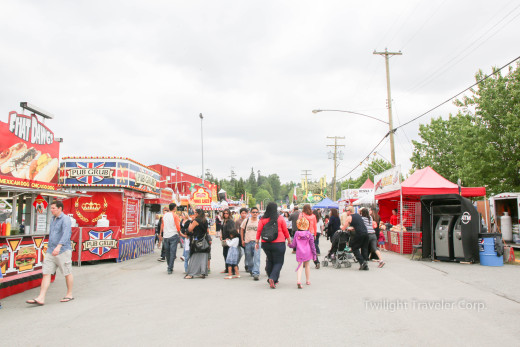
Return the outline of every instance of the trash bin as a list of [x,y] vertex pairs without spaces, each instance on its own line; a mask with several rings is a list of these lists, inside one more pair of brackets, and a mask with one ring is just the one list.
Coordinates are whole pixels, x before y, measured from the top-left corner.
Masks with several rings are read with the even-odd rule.
[[480,264],[484,266],[503,266],[503,246],[501,234],[491,233],[479,233],[479,246]]

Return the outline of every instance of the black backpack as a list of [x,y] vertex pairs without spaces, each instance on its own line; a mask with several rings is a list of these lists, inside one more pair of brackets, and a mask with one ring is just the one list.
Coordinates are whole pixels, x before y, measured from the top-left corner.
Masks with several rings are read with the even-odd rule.
[[268,221],[264,226],[261,233],[261,239],[265,242],[271,242],[275,240],[278,236],[278,225],[277,220],[273,221]]

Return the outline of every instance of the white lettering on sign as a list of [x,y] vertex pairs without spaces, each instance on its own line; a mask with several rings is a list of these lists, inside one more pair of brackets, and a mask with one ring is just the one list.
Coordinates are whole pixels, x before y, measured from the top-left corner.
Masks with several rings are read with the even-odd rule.
[[9,113],[9,131],[13,133],[14,135],[27,142],[40,145],[48,145],[54,143],[54,134],[44,124],[40,122],[35,115],[29,116],[21,115],[14,112]]

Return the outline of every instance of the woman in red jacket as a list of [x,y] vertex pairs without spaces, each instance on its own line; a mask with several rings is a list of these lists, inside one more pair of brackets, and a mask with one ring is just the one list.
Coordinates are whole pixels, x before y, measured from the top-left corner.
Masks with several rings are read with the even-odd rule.
[[271,201],[267,206],[264,214],[258,225],[256,240],[256,248],[258,249],[263,227],[269,222],[276,222],[278,231],[278,235],[274,240],[269,242],[262,240],[262,248],[266,256],[266,269],[268,276],[268,282],[271,288],[275,289],[278,282],[279,276],[283,265],[286,248],[285,241],[291,242],[290,236],[283,216],[278,215],[277,204]]

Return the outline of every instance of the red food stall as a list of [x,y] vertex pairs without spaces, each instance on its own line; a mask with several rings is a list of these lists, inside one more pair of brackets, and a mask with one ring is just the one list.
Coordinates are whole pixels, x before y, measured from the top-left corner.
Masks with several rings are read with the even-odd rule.
[[[412,253],[413,245],[420,244],[422,237],[421,228],[422,224],[421,217],[421,207],[420,198],[425,195],[446,194],[459,194],[459,188],[457,184],[451,182],[440,175],[429,166],[423,169],[417,170],[409,177],[401,183],[400,180],[400,167],[398,166],[375,176],[375,183],[374,194],[379,206],[379,214],[383,222],[388,222],[392,213],[392,209],[397,209],[399,212],[398,217],[399,221],[403,221],[402,225],[394,230],[388,230],[386,235],[387,249],[400,253],[408,254]],[[486,192],[484,187],[461,187],[461,195],[464,197],[476,197],[485,196]]]
[[[42,265],[47,248],[48,235],[51,217],[49,203],[56,198],[70,196],[71,194],[58,190],[58,174],[59,142],[55,141],[54,134],[36,114],[24,115],[11,110],[7,123],[0,122],[0,269],[3,278],[0,282],[0,299],[41,285]],[[39,111],[40,118],[45,116]]]
[[73,261],[79,262],[106,259],[115,259],[119,262],[153,252],[155,244],[155,214],[160,212],[162,204],[169,204],[172,200],[171,190],[162,192],[159,186],[160,176],[157,171],[128,158],[114,157],[64,157],[60,165],[60,186],[81,191],[89,195],[89,197],[76,197],[64,201],[64,211],[76,219],[77,227],[72,228],[73,252]]

